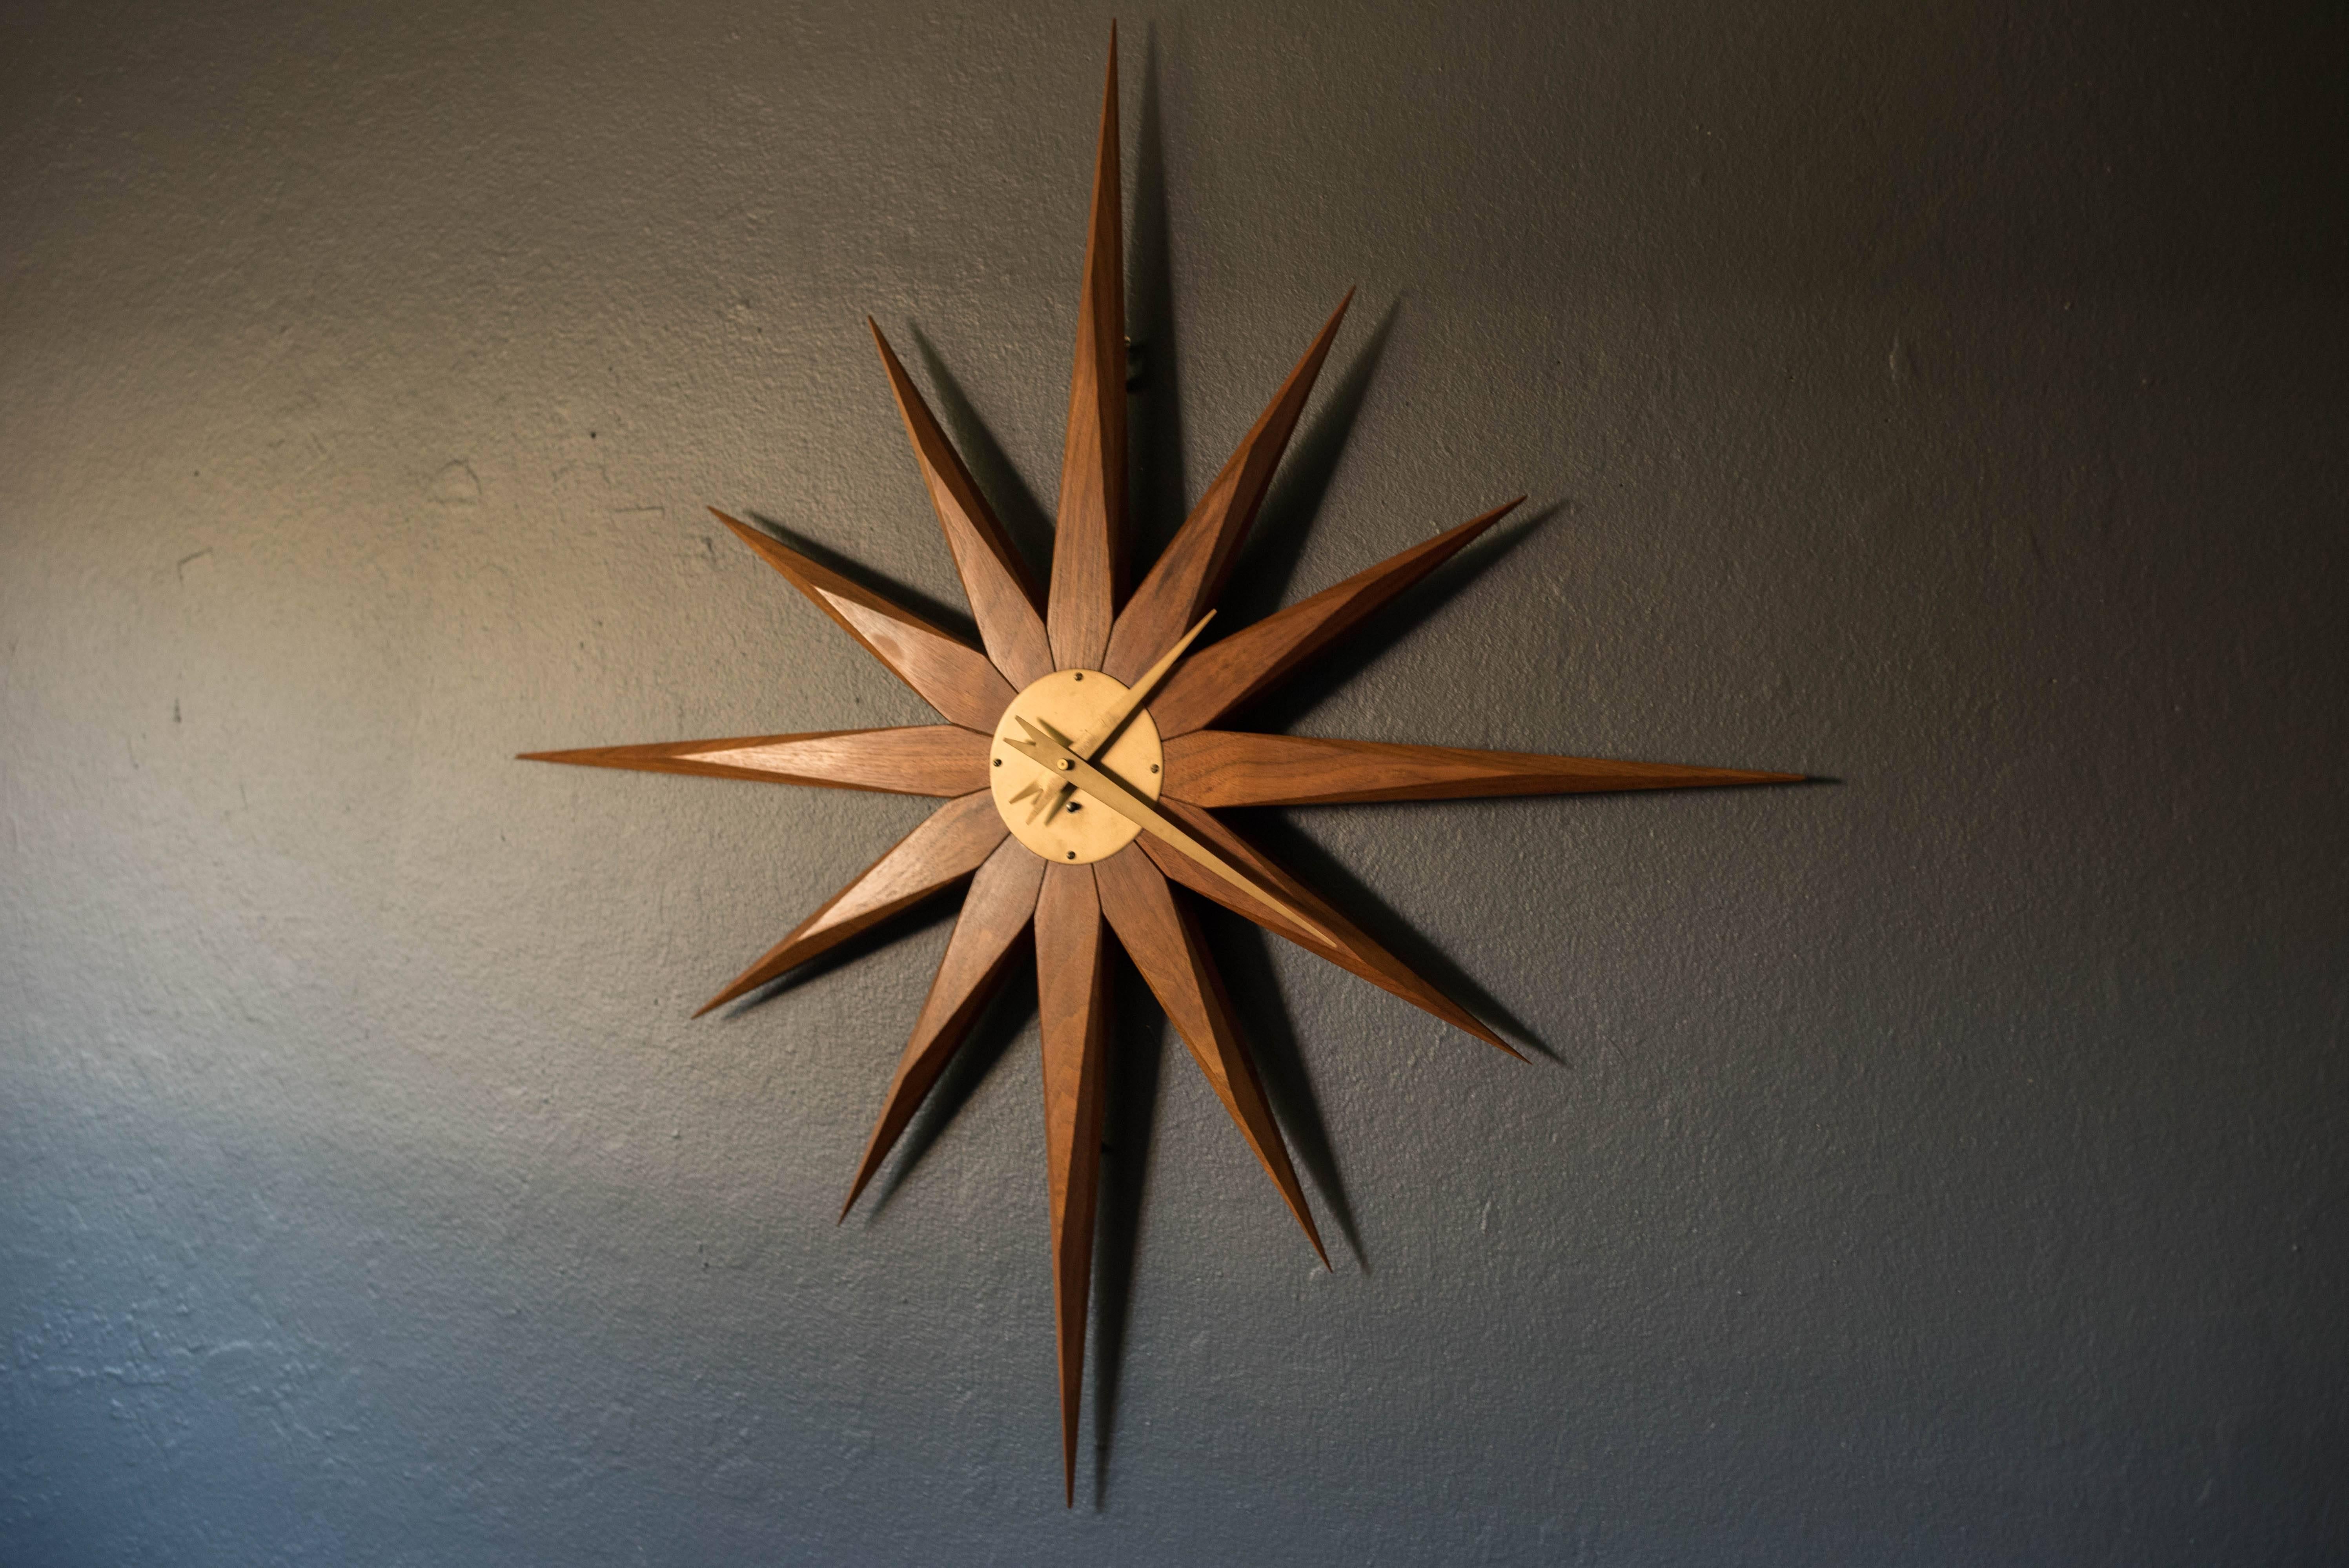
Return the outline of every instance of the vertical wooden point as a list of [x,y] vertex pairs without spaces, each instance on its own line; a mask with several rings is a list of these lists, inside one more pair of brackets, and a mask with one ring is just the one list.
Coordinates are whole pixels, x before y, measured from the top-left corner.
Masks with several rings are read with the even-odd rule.
[[1105,78],[1081,296],[1047,616],[1051,653],[1057,667],[1099,669],[1110,634],[1123,582],[1127,445],[1123,275],[1117,61],[1113,30]]
[[1050,1211],[1057,1354],[1067,1500],[1071,1507],[1096,1220],[1110,999],[1104,923],[1092,866],[1048,864],[1036,906],[1035,923]]

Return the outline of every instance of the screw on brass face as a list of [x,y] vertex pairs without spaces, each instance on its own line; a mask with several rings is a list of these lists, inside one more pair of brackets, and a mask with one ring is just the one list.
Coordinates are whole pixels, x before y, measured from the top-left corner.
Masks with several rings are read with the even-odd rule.
[[1078,681],[1081,681],[1083,678],[1083,672],[1080,671],[1073,672],[1073,679]]
[[1150,772],[1154,774],[1160,773],[1160,764],[1154,763],[1150,765]]
[[1072,849],[1067,852],[1067,858],[1073,860],[1077,858],[1077,851]]
[[1002,764],[1002,759],[999,757],[993,760],[993,765],[999,768]]
[[1072,801],[1067,805],[1066,810],[1071,813],[1078,811],[1080,808],[1080,803]]

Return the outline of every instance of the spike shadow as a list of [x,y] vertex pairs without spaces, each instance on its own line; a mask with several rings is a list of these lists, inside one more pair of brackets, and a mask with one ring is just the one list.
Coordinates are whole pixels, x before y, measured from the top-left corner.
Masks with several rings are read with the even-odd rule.
[[1127,332],[1131,348],[1128,433],[1131,581],[1136,580],[1176,532],[1186,515],[1187,482],[1184,457],[1171,249],[1155,26],[1145,31],[1133,191],[1133,213],[1128,234]]
[[[1275,807],[1218,813],[1252,844],[1320,895],[1412,969],[1491,1027],[1557,1064],[1564,1058],[1506,1005],[1444,952],[1401,919],[1345,867]],[[1384,804],[1378,809],[1406,812],[1442,809],[1452,802]]]
[[1506,520],[1347,632],[1337,643],[1223,722],[1268,732],[1283,732],[1310,710],[1397,646],[1445,604],[1523,545],[1541,526],[1571,507],[1561,501],[1517,520]]
[[762,986],[743,994],[716,1012],[718,1017],[734,1019],[916,933],[926,929],[957,912],[958,907],[953,900],[968,883],[966,877],[786,971]]
[[1193,909],[1203,911],[1202,929],[1237,1014],[1243,1021],[1268,1099],[1282,1128],[1294,1160],[1303,1168],[1361,1272],[1372,1272],[1290,1014],[1280,993],[1268,934],[1254,923],[1178,890]]
[[863,1206],[867,1225],[876,1220],[1013,1044],[1026,1033],[1035,1017],[1037,1002],[1031,934],[1022,938],[1003,983],[946,1066],[903,1133],[882,1178],[877,1179]]
[[1321,510],[1402,307],[1399,299],[1387,307],[1336,383],[1326,387],[1319,410],[1290,445],[1225,592],[1219,636],[1246,626],[1281,607],[1309,529]]
[[1006,453],[931,341],[917,325],[907,331],[931,386],[932,405],[976,483],[1021,556],[1031,579],[1040,585],[1049,581],[1053,531],[1049,513]]
[[940,600],[838,553],[831,547],[780,523],[762,512],[749,510],[743,514],[790,548],[857,585],[893,600],[941,630],[976,648],[980,641],[976,623],[967,607]]

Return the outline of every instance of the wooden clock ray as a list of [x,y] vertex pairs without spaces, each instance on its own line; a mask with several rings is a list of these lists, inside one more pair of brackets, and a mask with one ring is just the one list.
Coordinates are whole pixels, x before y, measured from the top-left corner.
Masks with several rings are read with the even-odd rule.
[[940,714],[938,725],[526,753],[531,760],[945,797],[936,812],[716,993],[701,1012],[751,992],[930,896],[968,881],[961,911],[848,1188],[844,1219],[1031,937],[1038,971],[1065,1498],[1072,1499],[1109,1042],[1109,941],[1123,947],[1323,1265],[1329,1262],[1238,1020],[1201,936],[1194,894],[1221,905],[1514,1056],[1507,1043],[1212,815],[1217,808],[1792,783],[1798,774],[1262,734],[1215,727],[1478,537],[1518,504],[1499,505],[1194,652],[1352,298],[1340,302],[1146,576],[1123,596],[1126,410],[1116,54],[1113,30],[1097,149],[1050,588],[1043,594],[877,325],[867,323],[979,631],[976,649],[722,512],[718,519]]

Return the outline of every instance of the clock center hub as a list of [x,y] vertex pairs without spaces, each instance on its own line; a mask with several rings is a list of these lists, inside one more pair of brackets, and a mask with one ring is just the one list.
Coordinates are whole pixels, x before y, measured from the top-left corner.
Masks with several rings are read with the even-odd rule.
[[[990,748],[989,776],[994,802],[1012,835],[1040,857],[1063,864],[1083,864],[1103,859],[1123,848],[1140,831],[1136,825],[1081,790],[1069,791],[1065,775],[1044,767],[1009,742],[1027,739],[1019,719],[1056,732],[1081,755],[1100,725],[1125,709],[1132,689],[1096,670],[1063,670],[1044,677],[1019,692],[999,719]],[[1163,747],[1147,708],[1135,711],[1107,746],[1093,752],[1087,760],[1136,794],[1155,801],[1162,788]]]

